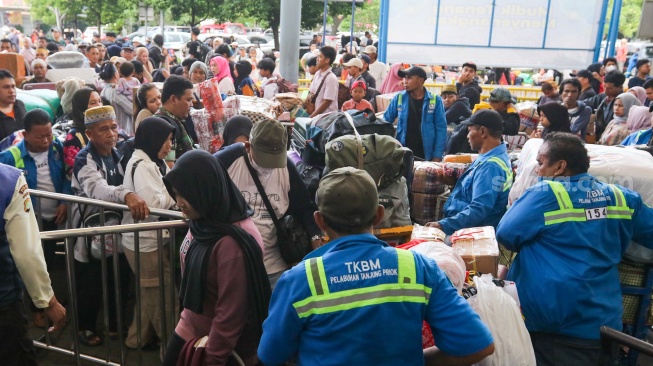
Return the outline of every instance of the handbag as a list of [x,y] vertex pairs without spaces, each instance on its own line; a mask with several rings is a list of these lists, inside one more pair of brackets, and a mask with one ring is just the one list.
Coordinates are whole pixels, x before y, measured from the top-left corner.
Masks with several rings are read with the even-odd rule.
[[304,102],[304,109],[310,116],[314,113],[316,108],[315,104],[318,96],[321,90],[326,79],[327,75],[325,75],[321,81],[315,94],[309,92],[308,96]]
[[[104,213],[104,224],[101,223],[99,212],[90,215],[81,221],[81,226],[87,228],[106,226],[113,226],[121,224],[122,216],[120,212],[105,210]],[[85,237],[88,253],[95,259],[102,259],[102,235],[93,235]],[[113,249],[116,245],[118,253],[123,253],[123,249],[115,235],[111,234],[104,235],[105,247],[105,257],[111,257],[113,254]]]
[[246,164],[263,202],[272,220],[277,231],[277,243],[282,258],[289,266],[299,262],[309,253],[313,250],[310,239],[303,225],[291,215],[286,215],[280,220],[276,215],[255,170],[253,168],[246,154],[245,159]]

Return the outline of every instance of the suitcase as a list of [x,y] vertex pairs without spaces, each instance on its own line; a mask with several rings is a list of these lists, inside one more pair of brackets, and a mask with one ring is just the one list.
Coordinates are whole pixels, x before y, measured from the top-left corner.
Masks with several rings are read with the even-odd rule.
[[429,222],[436,221],[438,210],[437,202],[438,196],[445,192],[446,188],[444,181],[444,169],[442,164],[434,162],[415,162],[413,172],[412,184],[410,185],[412,198],[411,207],[411,216],[415,222],[423,225]]
[[291,137],[290,136],[291,143],[290,143],[292,150],[296,151],[300,156],[306,145],[307,135],[307,128],[310,123],[311,119],[309,118],[296,118],[296,119],[293,125]]

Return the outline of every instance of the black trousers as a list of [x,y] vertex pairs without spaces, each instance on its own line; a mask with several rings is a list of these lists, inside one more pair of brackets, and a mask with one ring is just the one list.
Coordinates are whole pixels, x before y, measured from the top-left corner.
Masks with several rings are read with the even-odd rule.
[[[91,259],[88,263],[76,261],[75,263],[77,299],[77,308],[79,323],[79,330],[84,331],[89,330],[95,332],[98,315],[103,306],[102,265],[100,260]],[[107,262],[108,308],[109,310],[109,332],[117,332],[120,328],[117,323],[117,318],[115,288],[115,282],[113,272],[113,257],[108,257]],[[127,296],[129,288],[131,270],[125,256],[121,254],[119,258],[120,292],[122,302],[121,306],[124,314],[125,314]]]
[[37,364],[33,342],[28,332],[28,324],[23,301],[19,301],[0,309],[0,358],[2,365],[13,366],[36,366]]
[[556,334],[537,332],[530,332],[531,340],[533,345],[538,366],[568,366],[597,365],[601,354],[601,347],[600,340],[595,340],[583,339]]
[[177,365],[178,359],[183,348],[186,342],[175,332],[173,332],[168,343],[166,350],[165,357],[163,361],[163,366],[173,366]]

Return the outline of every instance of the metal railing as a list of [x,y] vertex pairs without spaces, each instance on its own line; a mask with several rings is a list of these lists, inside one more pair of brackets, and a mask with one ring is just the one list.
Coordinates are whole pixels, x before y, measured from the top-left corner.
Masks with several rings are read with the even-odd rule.
[[[134,232],[134,250],[135,264],[134,269],[136,310],[135,314],[138,350],[138,365],[142,364],[143,358],[142,352],[141,325],[142,310],[140,284],[140,239],[138,233],[142,231],[157,231],[156,237],[159,265],[158,271],[161,313],[161,343],[165,349],[167,338],[178,321],[179,315],[175,310],[174,305],[171,311],[166,311],[166,304],[177,304],[177,295],[175,289],[175,260],[178,256],[174,242],[175,229],[186,229],[188,225],[180,212],[160,209],[150,208],[150,214],[174,220],[121,225],[105,226],[105,209],[129,211],[126,205],[75,196],[35,190],[29,190],[30,195],[35,198],[35,209],[39,207],[40,199],[52,199],[60,201],[99,207],[100,219],[100,227],[71,228],[77,226],[72,221],[72,209],[69,204],[66,229],[53,231],[41,232],[41,240],[64,239],[66,269],[69,303],[68,320],[73,326],[73,350],[53,346],[49,332],[45,334],[45,342],[33,341],[36,347],[76,357],[74,362],[79,366],[83,360],[106,365],[126,365],[126,347],[122,332],[122,326],[124,322],[123,303],[121,296],[118,246],[114,245],[110,258],[107,258],[105,235],[113,235],[114,244],[117,240],[117,234]],[[78,307],[78,295],[76,290],[75,261],[74,254],[77,238],[100,235],[101,249],[102,282],[105,337],[105,358],[80,353]],[[120,347],[120,363],[111,362],[111,348],[106,336],[109,331],[109,313],[107,259],[113,260],[113,270],[118,328],[118,339]],[[164,257],[163,230],[170,230],[170,242],[168,246],[170,261],[169,283],[173,290],[166,294],[165,275],[163,267]]]

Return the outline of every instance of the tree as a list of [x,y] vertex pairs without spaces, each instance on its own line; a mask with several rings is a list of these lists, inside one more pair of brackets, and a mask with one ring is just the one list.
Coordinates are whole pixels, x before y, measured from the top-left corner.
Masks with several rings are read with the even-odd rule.
[[[639,27],[643,0],[623,0],[619,22],[619,30],[620,36],[627,37],[635,37]],[[606,24],[604,32],[604,35],[607,35],[609,28],[609,24],[611,17],[614,0],[609,0],[608,9],[606,19]]]
[[30,5],[32,14],[34,18],[48,24],[56,24],[56,27],[63,28],[65,23],[66,18],[74,18],[74,16],[82,11],[82,6],[81,1],[77,0],[28,0]]

